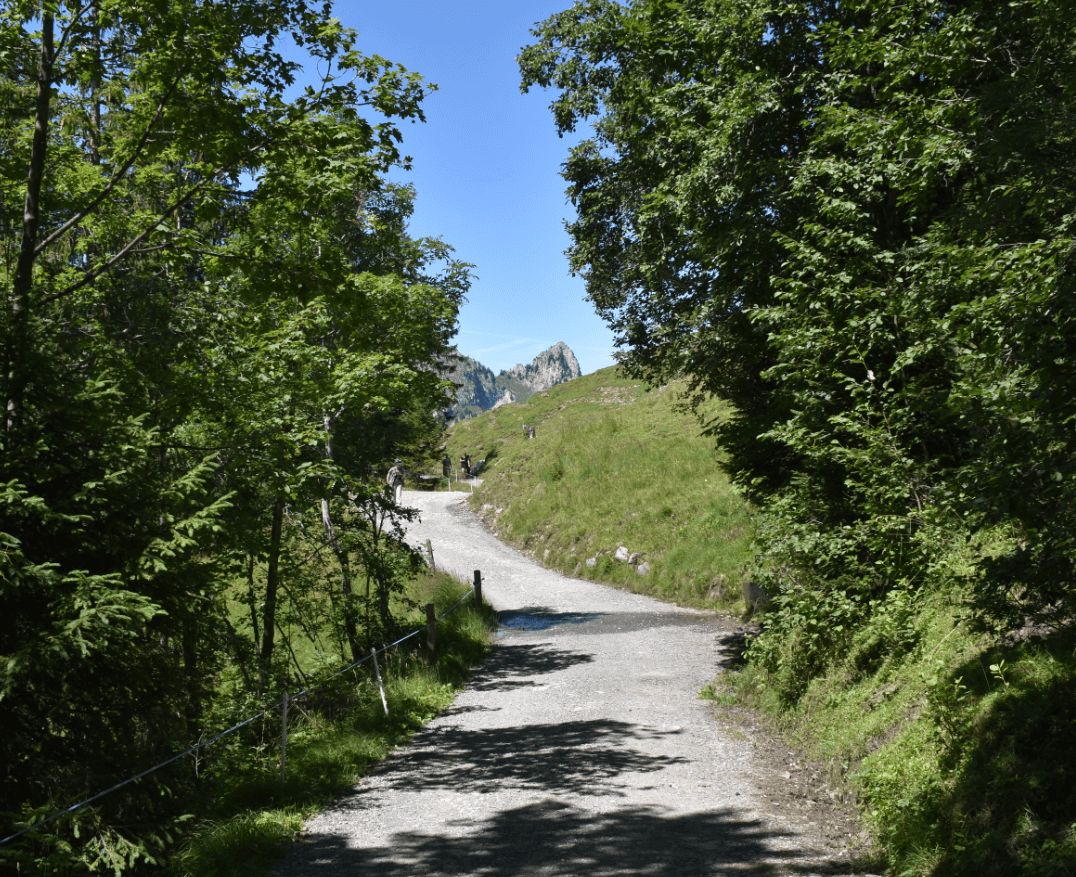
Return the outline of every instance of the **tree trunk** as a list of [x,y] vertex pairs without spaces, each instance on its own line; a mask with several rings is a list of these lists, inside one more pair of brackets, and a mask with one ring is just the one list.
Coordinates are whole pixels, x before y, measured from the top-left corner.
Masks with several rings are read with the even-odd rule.
[[279,567],[284,501],[282,497],[277,497],[273,507],[267,574],[265,602],[263,606],[261,648],[259,658],[259,683],[261,692],[265,692],[269,681],[276,624],[276,601],[279,582]]
[[33,270],[40,217],[40,195],[46,160],[52,86],[54,14],[46,11],[42,16],[42,32],[38,71],[34,129],[19,252],[13,279],[9,314],[10,319],[5,368],[7,383],[5,405],[8,430],[12,429],[21,418],[22,396],[27,376],[30,293],[32,288]]
[[[357,633],[357,620],[349,558],[346,551],[342,549],[333,524],[329,497],[325,496],[321,501],[322,520],[328,541],[340,568],[345,632],[352,655],[352,661],[359,661],[363,656],[360,650]],[[332,428],[332,419],[327,415],[322,419],[326,430],[325,454],[327,459],[333,460]]]
[[251,619],[255,656],[260,652],[260,633],[258,621],[256,597],[254,581],[255,556],[252,554],[248,556],[248,568],[247,572],[248,584],[248,603]]
[[332,519],[329,498],[323,498],[321,502],[322,519],[330,546],[336,558],[340,571],[345,633],[347,637],[353,661],[359,661],[363,656],[358,642],[357,623],[349,559],[346,552],[341,548]]
[[90,138],[90,154],[91,162],[98,167],[101,163],[100,153],[102,116],[101,111],[101,80],[98,72],[101,62],[101,39],[98,10],[95,4],[91,12],[92,18],[94,62],[98,67],[90,83],[91,99],[91,112],[92,130]]

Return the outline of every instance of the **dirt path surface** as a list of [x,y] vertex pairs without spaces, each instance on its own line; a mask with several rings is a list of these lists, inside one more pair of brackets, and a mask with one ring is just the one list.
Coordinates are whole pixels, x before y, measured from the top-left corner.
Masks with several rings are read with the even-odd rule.
[[504,628],[490,661],[478,671],[451,710],[433,721],[368,779],[311,822],[276,872],[276,877],[446,875],[558,875],[653,875],[657,877],[748,874],[852,874],[843,826],[828,836],[818,808],[782,799],[781,784],[793,782],[797,765],[776,761],[772,750],[758,749],[746,733],[721,725],[697,692],[715,676],[736,623],[546,570],[493,537],[454,493],[407,493],[406,501],[422,510],[422,520],[408,532],[415,545],[431,539],[437,564],[467,578],[481,569],[486,599],[499,611]]

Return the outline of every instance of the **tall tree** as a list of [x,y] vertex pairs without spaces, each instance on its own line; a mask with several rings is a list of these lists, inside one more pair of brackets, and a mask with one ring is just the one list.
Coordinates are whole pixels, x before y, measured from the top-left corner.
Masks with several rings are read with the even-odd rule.
[[931,587],[946,548],[980,528],[1008,524],[1019,534],[1002,557],[982,562],[973,602],[984,624],[1020,625],[1030,618],[1060,622],[1073,617],[1074,546],[1070,513],[1069,313],[1072,243],[1073,21],[1057,3],[989,4],[927,0],[918,3],[691,0],[584,1],[544,22],[520,58],[524,83],[560,89],[551,109],[561,131],[591,119],[594,134],[571,152],[564,171],[577,212],[569,254],[597,307],[616,331],[624,365],[655,380],[684,372],[699,392],[721,394],[737,406],[735,418],[714,428],[736,482],[762,507],[759,577],[783,596],[769,642],[800,636],[802,663],[788,678],[793,698],[848,630],[893,596]]
[[[149,766],[197,738],[229,640],[236,645],[222,591],[242,562],[276,556],[272,586],[286,589],[289,512],[335,492],[341,463],[326,459],[327,419],[426,404],[431,379],[422,362],[451,335],[466,280],[465,267],[451,264],[443,277],[424,277],[426,264],[449,254],[444,244],[411,240],[404,227],[411,195],[382,181],[388,167],[407,164],[393,119],[420,118],[425,83],[393,64],[353,51],[353,34],[303,0],[240,0],[228,4],[150,0],[76,3],[0,2],[0,279],[4,290],[0,443],[0,812],[12,827],[122,779],[133,765]],[[179,762],[144,784],[127,787],[76,815],[90,842],[44,844],[56,867],[101,860],[123,868],[159,847],[159,828],[181,812],[196,778]],[[276,49],[282,39],[298,43],[328,71],[320,85],[286,101],[297,67]],[[267,611],[257,638],[264,685],[274,673],[275,619]],[[384,348],[369,326],[390,327],[399,320],[399,340]],[[32,866],[31,847],[10,846],[0,853]]]

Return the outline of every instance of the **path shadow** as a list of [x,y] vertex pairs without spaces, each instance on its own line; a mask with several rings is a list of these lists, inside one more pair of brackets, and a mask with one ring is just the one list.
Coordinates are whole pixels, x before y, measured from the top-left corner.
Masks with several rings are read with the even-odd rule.
[[559,612],[543,607],[529,607],[524,609],[502,611],[498,613],[500,626],[511,630],[530,631],[542,631],[566,624],[580,624],[600,617],[606,613],[581,613]]
[[727,625],[717,617],[667,611],[643,612],[561,612],[544,607],[528,607],[523,609],[507,610],[499,612],[499,622],[501,630],[509,635],[513,633],[551,632],[556,636],[575,635],[595,635],[637,633],[656,628],[677,627],[699,628],[708,631],[723,633],[727,630]]
[[[486,821],[472,821],[463,816],[448,824],[455,836],[410,832],[395,833],[387,845],[350,849],[341,835],[311,834],[293,849],[288,861],[277,873],[301,873],[306,877],[400,877],[416,875],[481,875],[485,877],[608,877],[628,874],[649,877],[690,877],[734,874],[853,874],[852,865],[812,855],[809,849],[778,850],[772,842],[789,836],[728,808],[673,817],[658,807],[636,806],[600,814],[551,799],[502,811]],[[810,862],[794,861],[811,855]]]
[[467,713],[490,712],[497,712],[500,708],[473,704],[471,705],[454,705],[440,711],[439,715],[458,715]]
[[624,722],[600,719],[509,727],[465,730],[455,726],[430,727],[415,740],[417,744],[394,760],[392,772],[384,774],[385,787],[398,791],[420,791],[446,788],[458,792],[490,793],[513,787],[535,788],[551,793],[571,793],[619,797],[624,795],[611,781],[623,774],[654,773],[686,759],[642,752],[631,746],[632,741],[655,740],[681,731],[658,732]]
[[724,630],[716,637],[719,659],[719,666],[725,670],[738,670],[743,668],[746,664],[745,652],[755,631],[744,628]]
[[591,654],[561,649],[545,643],[530,644],[503,642],[492,653],[490,657],[468,683],[468,688],[480,691],[494,691],[541,685],[542,681],[531,678],[561,671],[580,664],[593,662],[594,658]]

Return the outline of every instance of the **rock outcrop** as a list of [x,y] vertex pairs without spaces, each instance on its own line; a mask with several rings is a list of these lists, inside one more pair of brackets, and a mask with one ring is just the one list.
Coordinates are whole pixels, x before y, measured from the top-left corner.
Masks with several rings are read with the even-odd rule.
[[565,343],[559,342],[541,353],[528,365],[519,364],[496,375],[488,368],[472,358],[457,354],[444,366],[443,375],[457,385],[455,404],[448,407],[448,415],[455,420],[468,419],[490,409],[514,402],[524,401],[533,394],[581,376],[581,371],[575,355]]
[[559,342],[534,358],[531,364],[526,366],[519,364],[510,369],[501,372],[500,377],[513,378],[533,392],[538,392],[581,376],[581,371],[575,355],[564,342]]
[[502,395],[493,372],[482,364],[471,358],[457,355],[454,362],[448,363],[443,373],[444,377],[457,385],[455,408],[469,413],[465,416],[471,416],[494,407]]

